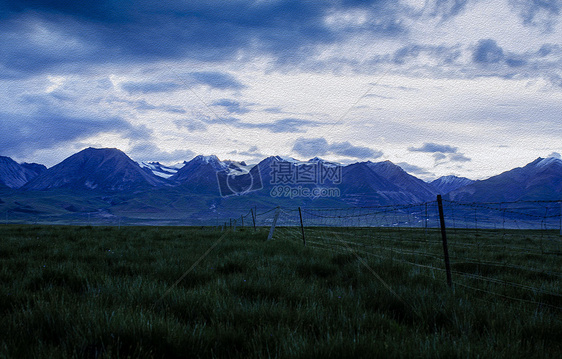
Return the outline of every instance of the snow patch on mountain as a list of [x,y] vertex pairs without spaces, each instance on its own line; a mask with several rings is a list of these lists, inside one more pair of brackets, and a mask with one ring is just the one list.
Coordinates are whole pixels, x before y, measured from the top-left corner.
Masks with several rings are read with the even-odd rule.
[[451,175],[447,175],[449,176],[444,176],[437,179],[429,183],[434,186],[440,193],[445,194],[447,193],[468,185],[474,182],[474,181],[467,178]]
[[279,161],[289,162],[294,164],[298,164],[303,162],[299,160],[292,157],[284,156],[275,156],[275,159]]
[[138,163],[141,168],[148,170],[153,173],[153,174],[162,178],[166,178],[167,179],[174,175],[179,169],[185,165],[185,162],[179,164],[168,166],[162,164],[158,162],[142,162]]
[[229,175],[233,176],[242,175],[250,173],[250,170],[256,165],[247,165],[244,161],[240,162],[232,161],[225,161],[224,163],[227,165],[226,170],[228,174]]
[[334,162],[327,161],[323,159],[318,157],[313,157],[315,158],[309,159],[308,161],[302,162],[297,163],[299,164],[303,164],[318,163],[327,168],[330,168],[341,167],[342,165],[338,163]]
[[542,159],[538,159],[535,165],[537,166],[535,167],[546,167],[551,165],[556,164],[562,165],[562,160],[558,158],[554,157],[549,157]]

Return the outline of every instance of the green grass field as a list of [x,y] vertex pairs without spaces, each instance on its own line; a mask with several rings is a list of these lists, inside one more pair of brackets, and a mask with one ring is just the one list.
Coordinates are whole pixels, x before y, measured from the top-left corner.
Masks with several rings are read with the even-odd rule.
[[[520,358],[558,357],[562,351],[561,255],[556,253],[559,242],[551,241],[539,232],[454,231],[449,238],[454,287],[449,289],[444,279],[441,245],[435,232],[429,236],[421,230],[373,229],[307,229],[308,245],[304,247],[295,228],[278,230],[273,241],[266,241],[267,229],[252,230],[245,228],[234,233],[190,227],[81,227],[2,225],[0,234],[0,357],[12,358],[35,357],[117,358],[140,357],[171,358],[177,357],[228,358],[375,358],[397,357],[447,358],[451,357]],[[194,264],[194,268],[174,287],[175,282]]]

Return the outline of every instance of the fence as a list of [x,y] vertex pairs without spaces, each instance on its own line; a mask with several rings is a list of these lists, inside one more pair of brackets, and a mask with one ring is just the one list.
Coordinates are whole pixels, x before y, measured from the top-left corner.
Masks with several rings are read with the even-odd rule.
[[528,201],[485,203],[465,203],[443,200],[440,214],[438,200],[424,203],[392,206],[336,208],[274,208],[258,213],[253,209],[233,222],[224,223],[222,227],[234,223],[234,229],[244,221],[244,226],[260,227],[268,230],[268,239],[287,240],[320,250],[338,253],[355,253],[369,260],[387,261],[391,265],[404,266],[414,274],[426,276],[450,285],[455,290],[461,288],[474,294],[484,293],[498,299],[562,310],[562,274],[560,270],[562,262],[562,222],[560,201]]
[[464,203],[442,199],[441,215],[437,200],[423,203],[386,206],[335,208],[250,208],[233,215],[238,209],[223,210],[214,216],[200,217],[196,214],[186,215],[179,212],[172,216],[168,213],[150,212],[124,212],[113,214],[102,211],[66,214],[62,216],[34,216],[27,213],[5,212],[5,223],[22,223],[119,226],[124,225],[199,225],[212,230],[260,230],[267,234],[268,240],[287,240],[319,250],[337,253],[353,253],[370,260],[383,261],[396,266],[402,266],[415,275],[420,275],[451,285],[454,291],[461,289],[474,293],[484,293],[498,299],[514,301],[530,305],[562,309],[562,207],[560,201],[526,201],[483,203]]

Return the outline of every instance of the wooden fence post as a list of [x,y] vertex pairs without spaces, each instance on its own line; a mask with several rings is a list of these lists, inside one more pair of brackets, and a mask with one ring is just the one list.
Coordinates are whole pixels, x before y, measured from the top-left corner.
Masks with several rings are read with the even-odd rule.
[[438,208],[439,212],[441,232],[443,245],[445,265],[448,286],[450,287],[452,286],[452,282],[450,264],[449,258],[447,241],[443,207],[441,195],[437,195]]
[[425,234],[427,235],[428,229],[428,219],[429,221],[428,214],[428,204],[426,201],[425,206],[425,217],[424,222],[425,222],[424,226],[425,230]]
[[562,202],[558,203],[560,204],[560,234],[562,237]]
[[254,231],[256,231],[256,223],[254,210],[252,207],[251,211],[253,223]]
[[276,210],[271,228],[267,239],[268,241],[272,239],[274,231],[280,212],[280,208],[279,205],[276,209]]
[[300,219],[301,228],[303,243],[304,246],[306,246],[305,234],[304,229],[302,216],[301,207],[298,207]]

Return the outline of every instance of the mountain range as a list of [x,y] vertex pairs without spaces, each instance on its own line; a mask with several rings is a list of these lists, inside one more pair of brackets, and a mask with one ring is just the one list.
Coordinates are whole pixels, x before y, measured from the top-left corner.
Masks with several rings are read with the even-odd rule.
[[366,161],[343,166],[316,158],[304,161],[277,156],[268,157],[253,166],[238,161],[222,161],[215,156],[197,156],[191,160],[174,166],[166,166],[156,162],[136,162],[118,149],[86,148],[50,168],[38,164],[18,163],[8,157],[0,157],[0,212],[25,214],[65,216],[85,212],[94,212],[98,215],[111,217],[127,212],[162,218],[207,218],[240,208],[260,207],[269,208],[274,206],[335,207],[393,205],[420,203],[434,200],[440,193],[447,199],[466,202],[486,202],[528,200],[562,200],[562,160],[555,158],[539,158],[523,167],[510,170],[485,180],[474,181],[463,177],[445,176],[431,182],[426,182],[408,173],[399,166],[389,161],[377,162]]
[[152,187],[162,186],[167,183],[164,179],[144,170],[124,153],[115,149],[100,149],[88,148],[69,157],[58,164],[42,172],[22,186],[22,190],[47,190],[57,188],[65,188],[79,190],[126,191],[145,190]]
[[482,202],[495,202],[529,200],[558,200],[562,199],[562,160],[552,157],[547,158],[538,158],[525,166],[508,171],[481,181],[476,181],[450,191],[447,196],[453,200],[459,201]]
[[43,165],[32,163],[22,163],[20,164],[8,157],[0,156],[0,186],[12,188],[19,188],[21,187],[47,169],[47,167]]

